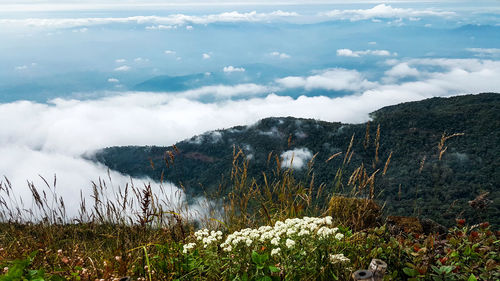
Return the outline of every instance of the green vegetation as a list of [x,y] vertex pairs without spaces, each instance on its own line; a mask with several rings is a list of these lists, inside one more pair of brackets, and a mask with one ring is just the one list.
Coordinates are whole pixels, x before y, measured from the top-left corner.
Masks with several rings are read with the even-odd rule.
[[[377,201],[388,214],[414,216],[433,219],[446,226],[452,226],[456,218],[464,216],[477,223],[486,219],[496,226],[500,225],[500,168],[500,145],[500,95],[492,93],[446,98],[435,98],[383,108],[373,113],[371,122],[364,124],[344,124],[292,118],[267,118],[248,128],[242,126],[208,133],[178,143],[173,147],[111,147],[98,152],[94,159],[103,163],[112,169],[134,176],[148,176],[156,180],[165,180],[182,185],[189,197],[196,197],[207,193],[211,194],[226,186],[231,168],[233,147],[240,147],[251,159],[248,166],[248,175],[259,182],[263,181],[262,172],[272,173],[273,166],[270,161],[285,151],[297,148],[305,148],[317,155],[314,162],[314,173],[316,186],[326,185],[326,189],[348,192],[346,176],[339,181],[334,181],[341,165],[345,175],[350,175],[363,164],[369,175],[378,170],[377,176],[385,171],[385,176],[376,181]],[[487,191],[491,204],[478,211],[469,206],[468,202]],[[354,139],[349,164],[345,164],[343,154],[327,162],[330,156],[343,151],[345,144],[350,142],[353,135]],[[305,169],[295,171],[296,178],[303,178],[308,175]],[[175,153],[175,163],[171,159],[168,151]],[[390,167],[384,171],[385,164],[390,157]],[[230,190],[225,188],[224,194]]]

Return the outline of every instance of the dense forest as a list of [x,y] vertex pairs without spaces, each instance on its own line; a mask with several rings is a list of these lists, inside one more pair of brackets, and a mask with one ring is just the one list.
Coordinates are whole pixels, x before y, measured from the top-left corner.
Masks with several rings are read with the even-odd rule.
[[[314,176],[314,186],[320,186],[329,192],[351,192],[350,176],[361,166],[365,177],[374,176],[375,196],[389,215],[406,215],[430,218],[444,225],[452,225],[458,217],[472,218],[477,221],[487,221],[500,225],[500,95],[495,92],[446,98],[437,98],[385,107],[370,114],[372,121],[362,124],[345,124],[287,117],[266,118],[250,126],[241,126],[209,132],[178,143],[173,146],[140,146],[108,147],[97,152],[91,158],[106,165],[111,169],[136,177],[149,177],[154,180],[170,181],[183,186],[190,198],[223,190],[229,179],[235,151],[242,150],[248,160],[248,174],[258,181],[263,181],[263,173],[272,174],[285,151],[295,151],[295,161],[312,160],[310,170],[306,164],[301,168],[295,166],[294,173],[299,179]],[[471,205],[469,201],[486,192],[486,206]]]

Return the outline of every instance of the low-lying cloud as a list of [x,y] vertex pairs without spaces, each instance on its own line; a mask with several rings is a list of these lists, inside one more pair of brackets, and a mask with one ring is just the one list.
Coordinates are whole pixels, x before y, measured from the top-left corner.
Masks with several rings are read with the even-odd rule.
[[296,149],[286,151],[281,154],[281,167],[284,168],[290,168],[298,170],[302,169],[313,156],[312,152],[309,149],[305,148],[296,148]]
[[277,79],[276,82],[281,86],[287,88],[303,88],[307,90],[311,90],[320,89],[338,91],[357,91],[372,88],[377,84],[367,80],[362,74],[355,70],[350,70],[338,68],[321,71],[311,76],[293,76]]
[[372,50],[354,51],[350,49],[338,49],[336,53],[337,53],[337,56],[354,57],[359,57],[367,55],[380,56],[392,56],[397,54],[391,54],[389,51],[385,50]]
[[406,18],[414,20],[420,17],[449,17],[456,16],[456,13],[448,11],[439,11],[430,9],[420,10],[409,8],[393,8],[392,6],[384,4],[380,4],[368,9],[358,9],[334,10],[322,13],[321,15],[334,19],[355,21],[373,19],[393,19]]

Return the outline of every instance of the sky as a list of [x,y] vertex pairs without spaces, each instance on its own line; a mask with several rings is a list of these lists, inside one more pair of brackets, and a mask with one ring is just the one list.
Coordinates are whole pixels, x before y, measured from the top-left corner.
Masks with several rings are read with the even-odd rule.
[[[19,196],[29,202],[28,180],[38,186],[45,185],[40,177],[51,178],[57,175],[58,192],[75,207],[80,199],[74,196],[80,189],[88,198],[92,181],[108,177],[107,167],[88,161],[85,157],[104,147],[120,145],[168,145],[208,131],[239,125],[249,125],[269,116],[290,116],[351,123],[369,121],[369,113],[384,106],[427,98],[500,91],[500,1],[358,1],[354,2],[326,1],[316,4],[294,1],[269,2],[265,1],[219,1],[215,4],[204,1],[170,1],[171,6],[152,1],[0,1],[0,175],[9,179]],[[134,179],[110,170],[114,184],[122,186],[131,180],[137,183],[154,182],[150,179]],[[298,154],[316,153],[297,149]],[[171,185],[172,194],[179,191]]]

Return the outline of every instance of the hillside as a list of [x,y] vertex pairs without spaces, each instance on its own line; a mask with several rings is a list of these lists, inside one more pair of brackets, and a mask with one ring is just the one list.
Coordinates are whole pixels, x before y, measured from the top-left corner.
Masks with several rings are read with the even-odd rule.
[[[372,113],[372,121],[368,124],[344,124],[288,117],[264,119],[253,125],[208,132],[176,144],[175,164],[167,168],[165,161],[166,151],[175,151],[174,147],[140,146],[112,147],[103,149],[95,154],[94,159],[117,171],[137,177],[148,176],[156,180],[163,179],[184,185],[188,195],[194,197],[205,192],[214,192],[221,182],[227,184],[233,158],[233,146],[241,148],[249,160],[249,175],[261,181],[263,171],[270,174],[276,166],[274,161],[268,161],[270,152],[279,157],[283,152],[295,149],[295,165],[300,164],[300,158],[317,154],[314,166],[315,184],[325,183],[329,192],[335,190],[333,180],[344,159],[343,154],[329,162],[325,161],[333,154],[346,151],[354,134],[351,161],[344,168],[340,191],[348,192],[351,188],[347,183],[352,172],[363,163],[369,175],[379,169],[375,190],[381,203],[386,202],[385,211],[390,214],[413,215],[431,218],[445,225],[452,225],[456,216],[488,220],[496,225],[500,224],[500,159],[500,94],[491,93],[446,98],[436,98],[386,107]],[[494,201],[484,211],[476,212],[466,203],[483,192],[489,192],[488,198]],[[457,133],[464,134],[447,139],[441,150],[441,161],[438,145],[444,133],[448,136]],[[377,130],[380,125],[380,146],[375,161]],[[295,169],[297,177],[305,176],[307,168]],[[392,154],[386,175],[381,176],[387,159]]]

